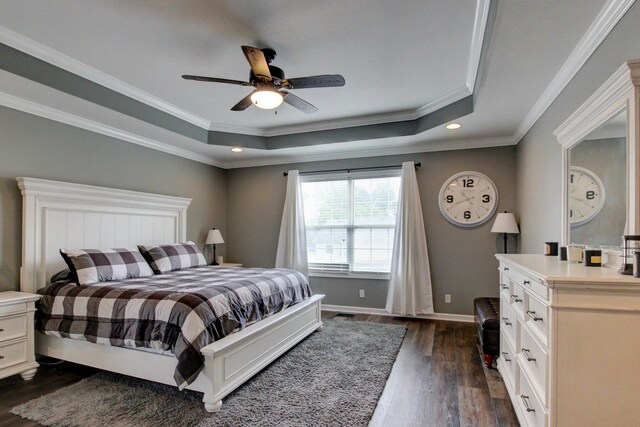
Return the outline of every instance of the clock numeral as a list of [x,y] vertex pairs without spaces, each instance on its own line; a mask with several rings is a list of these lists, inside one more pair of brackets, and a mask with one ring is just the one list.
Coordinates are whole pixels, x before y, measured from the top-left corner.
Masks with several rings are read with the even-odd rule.
[[464,214],[464,219],[468,219],[467,220],[471,219],[471,212],[469,211],[465,211]]
[[571,218],[573,217],[573,209],[570,209],[569,212],[570,219]]
[[482,198],[482,202],[485,203],[489,203],[491,199],[490,195],[483,195]]
[[586,192],[586,196],[587,200],[591,200],[595,199],[595,192],[592,190],[590,190]]
[[463,184],[463,187],[468,188],[473,188],[475,183],[474,179],[470,178],[468,178],[462,180]]
[[451,195],[447,195],[445,199],[447,203],[453,203],[453,196]]
[[570,174],[570,183],[574,183],[574,174]]

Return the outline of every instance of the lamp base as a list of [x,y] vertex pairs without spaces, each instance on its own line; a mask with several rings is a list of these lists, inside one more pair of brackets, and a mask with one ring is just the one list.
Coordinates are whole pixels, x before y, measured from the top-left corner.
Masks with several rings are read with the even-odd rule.
[[212,266],[217,266],[219,265],[215,260],[209,265]]

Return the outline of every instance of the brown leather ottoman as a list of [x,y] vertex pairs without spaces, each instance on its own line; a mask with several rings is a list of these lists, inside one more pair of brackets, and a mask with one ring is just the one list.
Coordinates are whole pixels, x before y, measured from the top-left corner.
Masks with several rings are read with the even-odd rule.
[[500,302],[499,298],[482,297],[474,299],[474,316],[478,334],[478,338],[480,342],[484,356],[485,365],[490,368],[492,367],[494,356],[499,355],[500,351],[500,317],[499,312]]

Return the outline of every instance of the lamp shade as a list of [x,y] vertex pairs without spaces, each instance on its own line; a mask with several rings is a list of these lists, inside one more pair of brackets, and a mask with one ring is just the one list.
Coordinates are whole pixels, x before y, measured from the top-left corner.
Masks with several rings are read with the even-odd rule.
[[492,227],[491,232],[496,233],[500,233],[519,234],[519,230],[514,214],[505,212],[497,214],[496,218]]
[[205,244],[223,244],[224,242],[220,230],[217,229],[213,229],[208,232],[207,238],[205,242]]

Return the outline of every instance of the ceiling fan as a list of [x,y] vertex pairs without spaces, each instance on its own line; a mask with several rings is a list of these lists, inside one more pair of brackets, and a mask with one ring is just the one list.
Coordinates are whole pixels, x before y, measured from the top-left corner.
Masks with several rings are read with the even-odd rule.
[[278,107],[283,101],[308,115],[318,111],[318,108],[290,92],[288,90],[325,87],[337,87],[344,86],[345,82],[344,77],[338,74],[330,75],[322,75],[285,79],[285,75],[283,70],[270,64],[276,56],[275,50],[267,48],[263,49],[247,46],[242,46],[242,50],[250,65],[251,69],[248,82],[244,81],[220,78],[189,75],[182,75],[184,79],[208,82],[213,82],[255,87],[256,89],[231,108],[232,111],[245,111],[251,104],[264,109],[272,109]]

